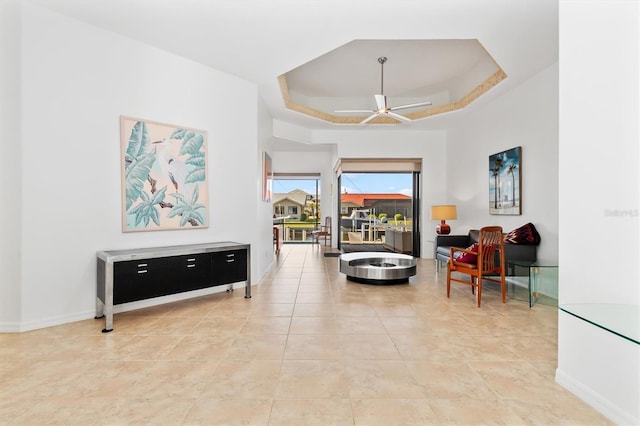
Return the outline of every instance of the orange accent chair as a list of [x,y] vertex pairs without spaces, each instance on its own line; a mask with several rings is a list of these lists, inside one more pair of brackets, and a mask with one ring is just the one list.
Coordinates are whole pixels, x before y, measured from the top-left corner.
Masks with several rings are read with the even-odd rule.
[[[471,286],[472,293],[476,294],[477,306],[481,306],[482,284],[484,280],[500,283],[501,289],[502,302],[505,303],[506,296],[505,285],[504,242],[502,228],[498,226],[488,226],[480,229],[478,241],[477,253],[475,253],[467,248],[450,247],[450,256],[447,269],[447,297],[450,297],[451,280]],[[459,261],[454,258],[454,252],[460,252],[464,254],[457,259],[462,259],[466,254],[470,255],[477,254],[476,261]],[[470,275],[468,280],[456,277],[452,277],[452,272]],[[495,277],[499,275],[499,280],[495,278],[488,278],[487,276]],[[499,264],[496,264],[496,258],[499,258]],[[499,252],[497,257],[495,251]]]
[[319,244],[319,238],[324,238],[325,246],[327,245],[327,240],[331,243],[332,232],[331,219],[330,215],[325,218],[325,224],[320,226],[320,229],[312,231],[312,241]]

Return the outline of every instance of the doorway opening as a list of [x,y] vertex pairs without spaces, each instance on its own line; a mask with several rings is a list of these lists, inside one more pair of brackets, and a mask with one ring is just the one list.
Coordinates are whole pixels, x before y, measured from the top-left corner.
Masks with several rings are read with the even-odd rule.
[[388,251],[412,255],[416,257],[420,257],[420,179],[421,159],[415,159],[342,159],[336,170],[340,192],[338,199],[338,211],[339,223],[337,230],[339,234],[338,243],[342,252],[359,251]]
[[312,232],[320,227],[320,218],[322,213],[319,195],[320,191],[320,176],[315,174],[309,175],[276,173],[273,177],[273,194],[272,198],[273,208],[273,225],[279,227],[284,244],[301,243],[312,243]]

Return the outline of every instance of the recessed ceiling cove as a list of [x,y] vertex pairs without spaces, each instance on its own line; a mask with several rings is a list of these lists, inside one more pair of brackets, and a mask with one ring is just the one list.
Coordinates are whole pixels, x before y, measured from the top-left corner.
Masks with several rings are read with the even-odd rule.
[[457,39],[453,40],[354,40],[279,76],[280,87],[285,104],[288,109],[335,124],[396,124],[424,118],[464,108],[507,77],[504,72],[477,39]]

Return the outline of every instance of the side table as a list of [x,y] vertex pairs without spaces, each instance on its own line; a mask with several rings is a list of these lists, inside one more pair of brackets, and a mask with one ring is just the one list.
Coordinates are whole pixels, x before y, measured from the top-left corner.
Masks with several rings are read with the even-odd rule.
[[528,301],[530,307],[537,303],[554,306],[558,306],[558,265],[547,262],[533,262],[515,261],[509,263],[507,267],[507,294],[511,299]]

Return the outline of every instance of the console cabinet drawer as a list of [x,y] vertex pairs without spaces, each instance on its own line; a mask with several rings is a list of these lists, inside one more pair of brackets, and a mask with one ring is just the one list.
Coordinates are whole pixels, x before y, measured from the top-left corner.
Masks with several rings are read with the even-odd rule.
[[168,294],[169,289],[168,285],[167,274],[170,270],[167,260],[164,258],[148,259],[130,261],[118,262],[114,264],[114,285],[113,292],[114,304],[136,301]]
[[211,271],[211,255],[208,253],[204,254],[199,254],[179,256],[169,258],[170,269],[169,274],[171,281],[169,284],[170,293],[176,293],[205,288],[212,286]]
[[232,250],[227,252],[212,253],[212,278],[215,285],[225,284],[247,280],[247,250]]

